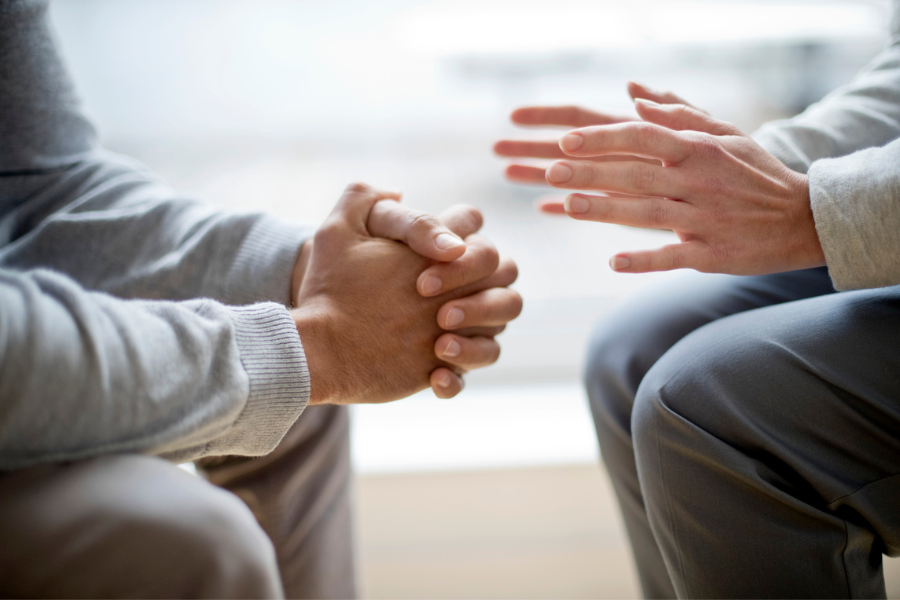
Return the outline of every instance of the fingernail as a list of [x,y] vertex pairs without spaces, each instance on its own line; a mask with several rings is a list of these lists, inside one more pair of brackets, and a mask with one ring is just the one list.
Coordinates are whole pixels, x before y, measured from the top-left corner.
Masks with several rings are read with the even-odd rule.
[[559,144],[561,149],[565,152],[573,151],[578,149],[583,145],[584,139],[582,135],[577,133],[571,133],[561,137]]
[[615,271],[617,271],[628,268],[631,264],[630,259],[620,256],[615,256],[610,259],[610,267]]
[[661,105],[654,101],[648,99],[642,98],[638,98],[634,100],[636,104],[642,104],[652,108],[658,107]]
[[567,165],[563,163],[555,163],[547,170],[546,179],[552,183],[564,183],[571,179],[573,173],[571,168]]
[[442,288],[442,283],[440,279],[434,276],[427,276],[422,284],[422,292],[427,295],[433,295],[438,293]]
[[575,195],[570,195],[565,200],[565,208],[567,213],[578,214],[587,212],[590,208],[590,204],[588,200],[582,197]]
[[450,374],[446,372],[439,382],[439,386],[443,387],[447,387],[450,385],[452,378]]
[[463,321],[464,317],[464,311],[458,308],[451,308],[448,312],[446,318],[446,327],[453,327],[459,324]]
[[445,357],[455,357],[459,355],[461,351],[461,346],[459,342],[454,339],[449,342],[446,348],[442,354]]
[[456,247],[464,244],[463,240],[454,234],[448,233],[441,233],[435,238],[434,243],[437,248],[442,250]]

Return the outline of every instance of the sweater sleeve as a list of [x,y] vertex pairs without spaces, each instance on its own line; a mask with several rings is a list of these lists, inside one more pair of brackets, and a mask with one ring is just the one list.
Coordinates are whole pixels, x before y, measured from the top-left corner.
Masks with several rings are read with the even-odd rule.
[[273,302],[232,308],[207,299],[183,302],[130,301],[84,290],[69,278],[46,270],[22,273],[0,270],[0,471],[46,462],[74,460],[110,452],[147,452],[180,461],[211,455],[262,455],[272,450],[299,416],[308,401],[310,388],[305,356],[293,322],[284,307]]
[[287,223],[267,215],[222,212],[173,191],[137,162],[100,150],[93,126],[85,116],[49,27],[46,0],[6,0],[0,4],[0,139],[5,140],[0,146],[0,267],[19,269],[46,268],[65,273],[88,289],[108,292],[121,297],[174,300],[209,297],[231,305],[267,301],[289,304],[291,272],[300,247],[313,231],[311,227]]
[[836,90],[795,117],[765,124],[752,136],[758,143],[793,170],[806,173],[814,162],[820,159],[844,156],[865,148],[884,145],[900,136],[900,0],[893,0],[890,28],[891,39],[886,48],[849,84]]
[[818,235],[835,289],[844,290],[900,285],[900,138],[883,147],[866,149],[844,157],[815,161],[809,171],[811,205]]

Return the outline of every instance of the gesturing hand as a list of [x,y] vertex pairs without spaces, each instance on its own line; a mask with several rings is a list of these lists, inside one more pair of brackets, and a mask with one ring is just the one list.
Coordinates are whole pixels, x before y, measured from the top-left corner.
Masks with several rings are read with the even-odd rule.
[[566,198],[565,211],[576,219],[673,230],[682,242],[654,250],[618,253],[610,261],[616,271],[641,272],[691,268],[699,271],[738,274],[760,274],[824,265],[824,257],[815,228],[810,205],[807,176],[791,170],[731,124],[720,121],[689,106],[638,100],[635,107],[644,121],[576,129],[561,138],[559,144],[564,154],[582,159],[613,154],[629,154],[661,162],[656,165],[633,162],[599,164],[576,160],[557,161],[547,171],[547,181],[555,187],[606,192],[604,196],[573,194]]
[[[538,106],[518,108],[511,115],[512,123],[527,127],[562,127],[568,129],[590,126],[619,124],[638,120],[635,116],[590,110],[574,106]],[[494,145],[494,152],[500,156],[516,159],[548,159],[552,160],[569,158],[560,148],[557,140],[501,140]],[[546,167],[513,163],[506,168],[506,177],[517,183],[540,185],[547,185]],[[628,93],[634,99],[643,98],[662,103],[688,103],[671,92],[657,92],[635,82],[628,82]],[[625,155],[605,155],[584,159],[591,162],[606,162],[639,161],[658,164],[655,160]],[[546,198],[538,205],[541,211],[557,214],[564,214],[562,198]]]
[[[465,328],[442,345],[441,326],[439,308],[450,301],[463,302],[478,294],[504,287],[515,279],[515,264],[498,265],[495,251],[493,261],[485,261],[477,236],[469,236],[464,255],[454,262],[469,266],[458,280],[477,281],[426,299],[416,288],[416,279],[434,262],[413,252],[408,246],[386,239],[372,237],[365,226],[377,200],[393,197],[362,185],[349,186],[331,215],[316,234],[307,259],[292,313],[305,346],[312,378],[312,403],[380,402],[401,398],[425,387],[441,374],[440,367],[456,372],[493,362],[500,351],[491,337],[503,327],[462,321],[455,326]],[[515,292],[504,290],[514,296],[499,304],[516,314],[497,318],[503,323],[515,317],[522,303]],[[458,211],[447,218],[454,227],[472,218],[466,211]],[[436,357],[435,350],[458,363],[466,363],[460,368]],[[473,260],[464,260],[471,251]]]

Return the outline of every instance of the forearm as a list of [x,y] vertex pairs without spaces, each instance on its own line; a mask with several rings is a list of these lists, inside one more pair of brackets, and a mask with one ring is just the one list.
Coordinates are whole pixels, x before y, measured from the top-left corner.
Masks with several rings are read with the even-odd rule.
[[[900,39],[895,37],[894,42],[873,61],[852,83],[835,91],[794,118],[768,123],[751,136],[761,145],[793,170],[805,173],[816,160],[847,155],[861,149],[884,145],[900,136]],[[894,31],[896,37],[900,32]]]
[[13,469],[36,463],[78,459],[111,452],[145,452],[182,460],[217,454],[260,455],[271,451],[304,409],[309,397],[309,379],[304,352],[292,319],[284,308],[273,303],[236,308],[205,300],[180,303],[123,301],[103,294],[86,292],[68,278],[49,272],[13,273],[0,270],[0,469]]
[[18,186],[35,188],[0,218],[0,236],[7,234],[7,239],[0,239],[0,266],[17,269],[48,268],[67,274],[88,289],[107,292],[121,297],[176,300],[207,297],[229,304],[245,304],[270,300],[287,306],[290,302],[291,274],[301,245],[313,228],[285,222],[263,214],[225,212],[175,193],[134,161],[111,154],[104,154],[59,173],[28,176],[25,180],[40,178],[40,186],[27,181]]

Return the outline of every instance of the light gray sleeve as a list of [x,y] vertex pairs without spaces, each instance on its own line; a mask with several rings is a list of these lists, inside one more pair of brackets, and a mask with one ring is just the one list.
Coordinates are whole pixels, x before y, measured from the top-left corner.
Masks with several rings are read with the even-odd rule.
[[[68,275],[87,289],[107,292],[122,298],[181,300],[204,297],[235,305],[272,301],[289,306],[291,277],[300,246],[314,233],[311,227],[289,223],[265,214],[227,212],[177,193],[129,158],[98,151],[95,156],[59,172],[0,178],[0,190],[11,191],[17,181],[21,187],[31,187],[33,178],[42,180],[34,190],[5,205],[9,210],[0,217],[0,267],[24,270],[45,267]],[[0,213],[5,207],[0,199]]]
[[100,150],[92,125],[84,115],[48,24],[46,0],[5,0],[0,3],[0,143],[0,266],[20,270],[43,267],[67,274],[87,288],[130,298],[185,299],[207,296],[232,305],[268,301],[289,305],[291,272],[300,247],[313,231],[311,227],[293,224],[262,214],[225,213],[174,192],[138,162]]
[[766,124],[753,134],[754,139],[793,170],[805,173],[816,160],[847,155],[861,149],[885,145],[900,136],[900,0],[894,0],[890,44],[850,84],[836,90],[796,117]]
[[304,352],[292,320],[284,307],[274,302],[233,308],[206,299],[185,302],[129,301],[85,290],[67,277],[49,271],[13,272],[0,270],[0,470],[18,468],[42,462],[74,460],[110,452],[145,452],[181,461],[212,455],[261,455],[271,451],[298,417],[308,401],[310,387]]
[[809,171],[809,179],[811,204],[817,231],[833,283],[838,290],[845,290],[900,285],[900,138],[883,147],[866,149],[844,157],[815,161]]

